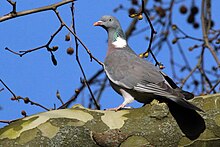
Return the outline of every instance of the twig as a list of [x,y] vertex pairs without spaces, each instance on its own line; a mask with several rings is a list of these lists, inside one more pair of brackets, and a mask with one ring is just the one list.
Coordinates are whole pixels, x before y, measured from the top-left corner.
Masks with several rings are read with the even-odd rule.
[[[202,0],[202,7],[201,5],[202,9],[201,7],[202,11],[201,9],[201,15],[202,29],[204,41],[204,45],[209,49],[216,62],[219,68],[220,66],[220,62],[214,50],[211,46],[209,42],[208,38],[209,26],[208,28],[206,21],[208,20],[205,18],[205,14],[206,16],[208,12],[210,13],[210,9],[209,11],[210,8],[209,9],[210,5],[208,3],[211,3],[207,1],[209,1],[210,0]],[[204,2],[207,2],[207,6],[206,4],[205,6],[206,3]]]
[[190,72],[187,76],[188,77],[184,78],[185,79],[181,81],[181,85],[180,88],[182,88],[186,82],[192,75],[196,70],[198,68],[197,64]]
[[[85,85],[83,84],[77,89],[77,93],[76,91],[75,94],[66,102],[61,106],[57,109],[60,109],[67,108],[77,97],[80,93],[85,87]],[[88,80],[88,84],[94,83],[93,82],[94,80],[104,72],[104,71],[105,70],[101,69],[99,70]]]
[[[134,30],[136,23],[137,25],[138,19],[135,17],[130,24],[128,28],[125,33],[127,40],[130,38]],[[145,6],[148,1],[146,0],[144,0],[144,4]],[[139,7],[141,8],[137,11],[140,12],[142,11],[142,7]]]
[[5,89],[3,88],[1,88],[0,91],[1,92]]
[[156,63],[155,65],[160,65],[160,64],[154,55],[151,49],[152,41],[153,43],[154,34],[156,34],[157,33],[154,28],[146,11],[145,12],[145,7],[144,0],[142,0],[142,9],[141,13],[145,13],[143,14],[145,15],[147,19],[151,29],[151,32],[150,39],[148,48],[143,54],[144,57],[148,52],[150,52],[152,56]]
[[20,119],[8,120],[0,120],[0,123],[5,123],[10,124],[11,123],[19,120],[23,118],[18,118]]
[[99,102],[102,94],[105,88],[106,88],[106,84],[108,79],[106,75],[105,77],[102,84],[101,83],[100,89],[97,96],[97,101]]
[[31,49],[24,51],[19,51],[19,53],[16,52],[12,50],[7,47],[4,49],[7,50],[12,53],[20,56],[21,57],[26,54],[31,52],[45,48],[49,51],[52,51],[52,48],[49,47],[51,43],[55,37],[62,29],[64,25],[60,25],[60,26],[51,36],[48,42],[44,45]]
[[40,107],[48,111],[49,111],[51,110],[42,105],[31,100],[27,97],[24,98],[20,96],[17,96],[16,99],[11,98],[13,99],[11,100],[19,100],[19,99],[23,100],[25,104],[31,103],[29,104],[34,105],[35,105]]
[[22,16],[36,13],[44,11],[53,10],[60,6],[67,4],[68,3],[76,1],[74,0],[62,0],[62,1],[51,5],[42,7],[29,10],[21,11],[22,12],[17,12],[14,14],[10,13],[1,17],[0,18],[0,22],[2,22],[13,18]]
[[185,36],[181,38],[179,37],[177,38],[182,39],[188,38],[194,40],[203,42],[205,40],[202,39],[190,36],[187,34],[177,26],[176,27],[176,28],[178,31],[184,35]]
[[8,91],[12,94],[15,99],[16,97],[15,93],[3,82],[0,78],[0,81]]
[[15,14],[16,14],[16,2],[10,1],[12,0],[7,0],[12,6],[12,13],[11,11],[12,15]]
[[[76,54],[76,60],[79,66],[84,78],[85,85],[87,86],[91,96],[97,109],[100,110],[100,107],[96,100],[90,87],[87,81],[87,79],[84,71],[79,59],[78,54],[78,49],[79,51],[78,46],[79,46],[78,41],[76,36],[73,38],[75,38]],[[71,12],[72,12],[73,30],[74,34],[76,34],[75,24],[74,13],[74,3],[72,3]],[[91,60],[92,58],[90,54]]]
[[220,84],[220,80],[218,80],[215,85],[211,87],[211,89],[206,93],[210,94],[213,90],[214,91],[215,88]]
[[102,66],[103,66],[103,63],[93,56],[90,51],[86,46],[81,40],[74,32],[71,28],[67,26],[65,22],[64,22],[59,14],[60,13],[56,10],[54,10],[55,13],[59,20],[62,25],[64,25],[65,28],[73,35],[74,35],[74,36],[79,42],[87,52],[89,55],[92,62],[92,58],[94,60]]
[[[192,71],[191,67],[187,58],[180,43],[178,42],[177,41],[177,45],[179,52],[180,52],[187,67],[188,70],[189,68],[189,71]],[[175,32],[173,30],[173,34],[176,38],[177,37]],[[195,79],[195,78],[192,74],[192,78]]]
[[60,95],[60,93],[57,89],[56,96],[63,106],[64,103]]

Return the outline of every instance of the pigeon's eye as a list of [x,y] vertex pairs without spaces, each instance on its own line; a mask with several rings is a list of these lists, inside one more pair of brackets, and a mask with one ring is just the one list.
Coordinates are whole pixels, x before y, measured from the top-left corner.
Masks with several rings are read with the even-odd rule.
[[112,19],[109,19],[109,21],[112,21]]

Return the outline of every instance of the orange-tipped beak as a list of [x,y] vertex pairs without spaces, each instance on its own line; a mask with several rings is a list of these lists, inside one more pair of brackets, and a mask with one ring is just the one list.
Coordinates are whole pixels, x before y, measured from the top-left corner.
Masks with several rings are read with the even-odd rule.
[[98,26],[102,25],[102,21],[98,21],[93,24],[94,26]]

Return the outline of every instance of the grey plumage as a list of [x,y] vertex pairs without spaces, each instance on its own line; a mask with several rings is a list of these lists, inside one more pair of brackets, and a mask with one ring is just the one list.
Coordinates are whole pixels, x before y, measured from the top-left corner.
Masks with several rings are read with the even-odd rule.
[[182,90],[166,75],[151,63],[139,57],[128,45],[124,34],[122,30],[119,21],[115,17],[111,16],[104,16],[97,22],[93,24],[96,26],[100,26],[104,28],[108,33],[108,49],[106,58],[104,63],[104,67],[106,74],[110,81],[111,85],[115,91],[124,97],[124,102],[118,107],[114,109],[117,110],[122,108],[126,105],[134,100],[134,99],[142,103],[148,103],[154,99],[157,99],[164,102],[169,103],[173,102],[179,105],[188,109],[203,111],[189,102],[185,99],[189,99],[193,98],[193,94]]

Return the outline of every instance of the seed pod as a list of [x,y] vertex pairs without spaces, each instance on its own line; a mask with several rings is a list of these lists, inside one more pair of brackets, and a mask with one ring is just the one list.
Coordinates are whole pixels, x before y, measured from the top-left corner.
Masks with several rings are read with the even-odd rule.
[[142,14],[139,14],[138,17],[139,20],[142,20],[143,18]]
[[67,54],[72,55],[74,53],[74,49],[72,47],[68,47],[70,48],[66,48],[68,49],[66,50]]
[[28,97],[27,97],[23,99],[25,104],[28,104],[30,101]]
[[136,14],[137,17],[136,10],[134,8],[130,8],[129,11],[129,16],[133,18],[132,15],[132,14]]
[[172,26],[173,31],[174,30],[178,29],[177,28],[177,27],[174,23]]
[[132,0],[132,4],[134,5],[138,5],[138,0]]
[[27,117],[26,111],[22,110],[21,113],[24,117]]
[[198,7],[197,6],[193,6],[191,9],[191,13],[194,15],[198,13],[199,11]]
[[182,5],[179,10],[181,12],[179,13],[186,14],[187,12],[187,7],[184,5]]
[[68,35],[65,35],[65,41],[70,41],[70,34],[66,34]]
[[164,64],[160,64],[159,67],[160,69],[164,69],[166,67],[162,65]]
[[157,13],[157,15],[158,13],[161,18],[166,16],[166,12],[165,11],[162,7],[158,6],[160,7],[155,7],[155,9]]
[[75,93],[78,94],[80,93],[80,90],[79,89],[75,89]]
[[175,44],[178,40],[178,38],[174,38],[172,41],[172,44]]
[[199,23],[195,22],[194,21],[193,26],[196,30],[197,29],[199,28]]
[[54,55],[52,53],[51,55],[51,59],[52,61],[55,66],[57,65],[57,61]]
[[55,51],[58,50],[58,46],[53,46],[51,49],[51,51]]

